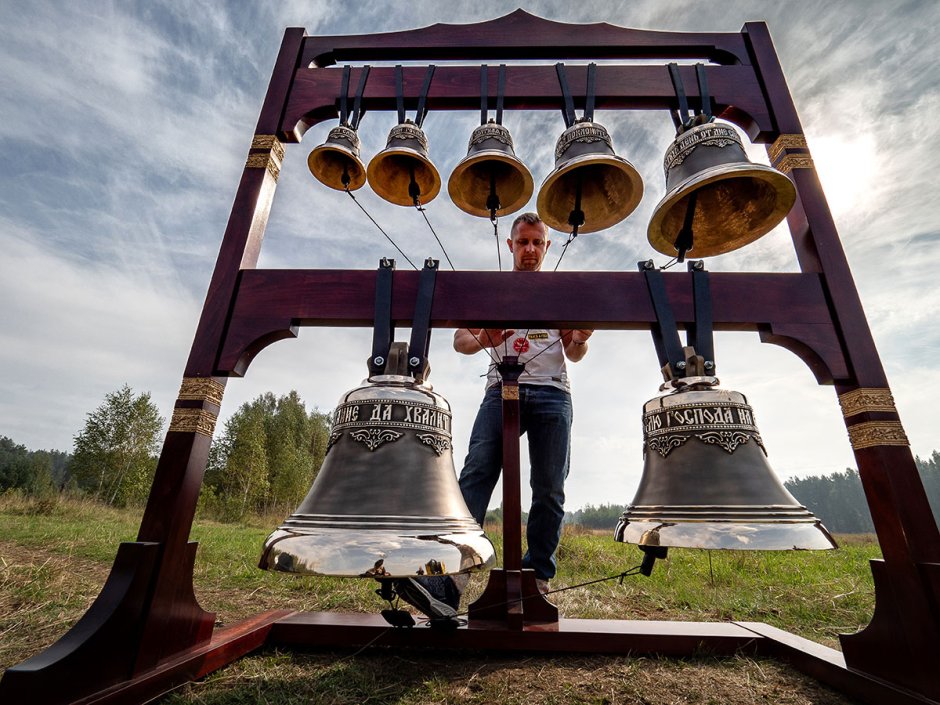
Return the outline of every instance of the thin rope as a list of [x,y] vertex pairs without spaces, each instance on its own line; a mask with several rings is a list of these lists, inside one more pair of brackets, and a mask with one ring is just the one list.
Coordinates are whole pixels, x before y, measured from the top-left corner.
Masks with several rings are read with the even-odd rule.
[[569,246],[573,241],[576,236],[573,232],[569,236],[567,241],[564,243],[562,251],[556,264],[553,271],[557,271],[560,264]]
[[499,271],[502,272],[501,257],[501,249],[498,230],[498,220],[495,216],[490,220],[494,228],[494,236],[496,243],[498,263]]
[[441,249],[448,263],[453,271],[456,271],[454,266],[447,252],[429,220],[426,214],[426,209],[420,206],[420,204],[415,206],[422,215],[427,225],[431,231],[434,237]]
[[[642,566],[638,565],[620,573],[562,588],[541,593],[541,596],[550,595],[607,581],[619,579],[621,585],[625,578],[635,575],[640,574]],[[487,607],[500,607],[523,602],[539,596],[531,595],[526,597],[521,597],[516,600],[508,600],[504,602],[495,604]],[[469,611],[457,613],[457,617],[467,616]]]
[[352,199],[356,204],[375,225],[386,238],[395,248],[408,262],[416,271],[418,268],[412,261],[399,247],[394,241],[359,202],[351,191],[349,191],[348,187],[344,190]]

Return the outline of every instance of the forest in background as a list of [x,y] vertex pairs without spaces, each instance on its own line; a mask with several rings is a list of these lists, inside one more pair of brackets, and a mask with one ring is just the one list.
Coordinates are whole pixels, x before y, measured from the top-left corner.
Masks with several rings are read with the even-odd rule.
[[[289,515],[306,495],[324,459],[331,420],[329,414],[315,409],[309,411],[295,390],[280,397],[268,392],[242,405],[214,435],[199,503],[200,516],[223,521],[241,521],[250,516]],[[0,493],[11,491],[53,500],[59,494],[92,499],[108,506],[138,506],[146,501],[165,431],[165,421],[147,393],[136,394],[128,385],[108,394],[100,406],[87,414],[85,425],[74,438],[73,451],[31,450],[0,434]],[[870,533],[874,530],[857,469],[847,468],[841,472],[786,480],[784,486],[834,533]],[[594,529],[613,529],[626,506],[616,504],[588,505],[566,514],[566,522]],[[934,451],[929,458],[915,460],[936,520],[940,523],[940,452]],[[488,511],[487,521],[501,522],[501,508]]]

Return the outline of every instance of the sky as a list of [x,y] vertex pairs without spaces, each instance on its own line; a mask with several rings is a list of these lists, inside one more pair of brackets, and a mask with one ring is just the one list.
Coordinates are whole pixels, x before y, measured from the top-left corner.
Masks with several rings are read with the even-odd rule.
[[[472,24],[515,11],[520,0],[453,4],[427,1],[221,3],[189,0],[53,2],[11,0],[0,4],[0,146],[5,155],[0,180],[0,433],[32,449],[69,450],[88,413],[123,384],[150,394],[164,416],[170,417],[212,269],[284,28],[303,26],[310,35],[399,31],[443,22]],[[746,21],[767,21],[914,453],[924,458],[940,447],[933,401],[939,384],[940,329],[933,321],[940,304],[940,177],[939,2],[725,0],[719,3],[636,0],[627,2],[537,0],[522,7],[535,15],[570,23],[604,22],[643,30],[738,32]],[[604,331],[594,334],[586,359],[570,367],[575,413],[567,508],[631,501],[642,471],[641,406],[657,393],[661,379],[649,333]],[[772,466],[782,479],[826,474],[855,465],[834,389],[818,385],[807,367],[788,351],[760,343],[755,333],[717,333],[715,347],[722,387],[744,392],[753,408]],[[375,269],[380,257],[401,257],[346,196],[318,184],[306,168],[306,157],[334,123],[322,123],[287,151],[258,267]],[[280,396],[295,388],[308,405],[326,411],[365,377],[372,330],[303,328],[297,340],[278,342],[258,356],[243,379],[229,380],[218,428],[243,403],[268,390]],[[569,248],[560,269],[634,271],[639,260],[667,261],[646,242],[646,224],[664,189],[661,159],[675,132],[665,111],[597,111],[596,120],[608,127],[618,153],[636,165],[645,183],[645,198],[629,219],[605,231],[582,236]],[[486,357],[453,353],[450,330],[432,332],[432,385],[451,402],[458,472],[482,391]],[[457,269],[492,270],[497,266],[490,224],[456,209],[444,193],[426,211]],[[560,111],[507,112],[504,121],[538,186],[551,168],[554,143],[563,128]],[[366,188],[356,195],[411,259],[445,258],[417,212],[384,202]],[[749,247],[705,261],[709,271],[799,272],[785,223]],[[463,155],[479,111],[430,113],[425,122],[432,158],[445,180]],[[383,147],[395,113],[366,114],[360,129],[365,161]],[[565,237],[555,232],[547,263],[552,267]],[[750,145],[749,156],[766,164],[764,145]]]

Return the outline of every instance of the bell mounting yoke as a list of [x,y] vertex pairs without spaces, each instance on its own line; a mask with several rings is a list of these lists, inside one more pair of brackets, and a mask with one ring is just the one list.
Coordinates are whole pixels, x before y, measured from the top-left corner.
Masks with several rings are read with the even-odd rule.
[[687,347],[682,347],[677,325],[666,291],[661,270],[657,269],[651,260],[638,262],[638,268],[645,276],[647,287],[657,322],[651,326],[651,333],[666,384],[674,386],[682,380],[681,386],[689,385],[694,378],[696,383],[713,385],[715,371],[712,308],[708,275],[702,260],[688,261],[688,269],[692,277],[694,308],[693,322],[687,326]]
[[391,312],[393,273],[395,269],[395,259],[381,258],[376,277],[375,309],[372,351],[368,363],[369,375],[396,374],[411,376],[421,385],[431,372],[427,357],[430,343],[430,320],[439,261],[429,258],[425,262],[420,275],[410,340],[407,351],[406,365],[402,365],[397,350],[392,354],[394,345],[394,328]]

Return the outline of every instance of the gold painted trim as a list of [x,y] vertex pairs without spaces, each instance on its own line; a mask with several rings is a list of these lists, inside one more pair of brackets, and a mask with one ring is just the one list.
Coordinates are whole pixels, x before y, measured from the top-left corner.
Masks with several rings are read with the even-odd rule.
[[279,176],[280,165],[271,153],[266,154],[249,154],[246,163],[246,168],[265,168],[272,177],[277,181]]
[[910,446],[909,442],[900,421],[878,421],[876,422],[865,422],[848,427],[849,440],[854,450],[878,446]]
[[809,149],[804,135],[800,134],[781,134],[768,149],[768,152],[771,162],[776,161],[783,153],[787,149]]
[[505,384],[502,388],[502,399],[507,400],[519,400],[519,390],[518,386],[514,385],[510,386]]
[[214,431],[217,416],[203,409],[181,408],[175,408],[173,413],[169,428],[169,431],[193,433],[198,433],[211,438]]
[[178,397],[181,400],[193,400],[203,402],[208,402],[220,406],[222,402],[224,390],[224,385],[211,378],[190,378],[184,377],[181,386]]
[[892,393],[889,388],[859,388],[843,394],[838,397],[845,418],[867,412],[890,412],[897,413]]
[[774,165],[777,170],[785,174],[790,173],[793,169],[800,168],[807,168],[811,169],[815,168],[812,157],[805,154],[789,154],[782,159],[779,164]]
[[283,145],[275,135],[255,135],[252,140],[251,149],[264,149],[272,151],[277,159],[283,163],[285,153]]

